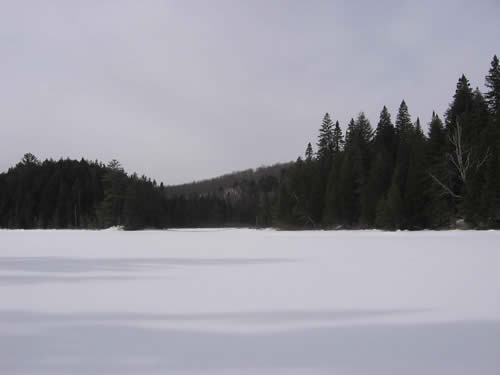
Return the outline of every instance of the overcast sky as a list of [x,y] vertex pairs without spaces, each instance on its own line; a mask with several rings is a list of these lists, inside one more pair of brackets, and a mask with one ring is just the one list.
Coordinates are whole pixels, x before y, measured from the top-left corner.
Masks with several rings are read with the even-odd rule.
[[168,184],[192,181],[242,169],[292,160],[303,154],[308,141],[315,142],[322,117],[326,111],[345,128],[349,119],[364,110],[375,128],[382,105],[387,105],[394,119],[401,99],[405,98],[414,121],[418,115],[424,123],[428,122],[433,109],[442,115],[451,99],[458,77],[465,72],[473,87],[482,87],[493,54],[500,54],[500,4],[499,0],[457,1],[277,1],[269,0],[155,1],[81,0],[42,1],[2,0],[0,6],[0,172],[20,161],[23,153],[32,152],[41,159],[66,157],[121,161],[127,171],[146,175]]

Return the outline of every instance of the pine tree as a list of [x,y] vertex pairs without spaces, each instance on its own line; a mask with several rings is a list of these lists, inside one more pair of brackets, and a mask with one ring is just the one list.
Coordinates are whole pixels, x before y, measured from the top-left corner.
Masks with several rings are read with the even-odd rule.
[[340,207],[341,203],[339,199],[339,184],[340,169],[342,164],[344,145],[345,144],[343,134],[338,122],[337,120],[333,133],[333,155],[331,165],[328,172],[326,170],[326,186],[324,194],[323,204],[325,208],[323,214],[323,222],[328,225],[339,224],[341,221],[340,212],[341,208]]
[[372,226],[375,222],[377,212],[377,208],[381,200],[383,200],[391,182],[394,161],[395,131],[387,108],[384,106],[380,114],[380,118],[375,133],[373,144],[374,161],[370,168],[366,184],[362,187],[361,204],[361,222],[367,226]]
[[317,142],[318,149],[317,154],[319,161],[324,161],[328,160],[331,156],[333,151],[333,123],[328,113],[326,113],[323,119],[321,127],[319,130],[318,143]]
[[423,137],[425,137],[422,129],[419,117],[418,116],[415,125],[415,130],[417,135]]
[[360,217],[360,198],[365,172],[363,169],[362,153],[358,142],[353,142],[346,147],[339,176],[339,182],[338,197],[340,204],[338,215],[340,219],[340,223],[344,224],[350,227],[358,225]]
[[407,175],[409,164],[412,138],[415,132],[407,106],[404,100],[403,100],[399,108],[396,120],[396,131],[397,149],[394,173],[395,183],[396,183],[400,194],[404,197],[406,190]]
[[28,166],[33,166],[40,165],[40,162],[36,156],[31,153],[25,153],[20,163],[21,165]]
[[[490,112],[490,116],[489,127],[487,133],[487,138],[489,141],[489,156],[486,167],[484,190],[482,194],[482,207],[489,207],[490,223],[500,222],[500,67],[498,57],[495,55],[492,60],[488,74],[485,78],[485,86],[489,89],[485,96]],[[483,212],[489,210],[484,208]]]
[[346,132],[345,143],[346,147],[353,143],[354,138],[355,140],[356,132],[356,124],[353,118],[352,117],[348,124],[348,126]]
[[427,161],[431,168],[436,165],[440,165],[444,162],[446,150],[446,142],[447,144],[446,134],[443,123],[437,114],[433,111],[431,121],[428,126],[429,130],[428,132],[427,155]]
[[338,121],[336,121],[332,136],[332,144],[333,142],[332,148],[334,153],[338,153],[342,151],[344,147],[344,139],[343,134]]
[[498,119],[500,115],[500,66],[498,57],[494,54],[488,74],[485,78],[485,85],[489,90],[485,95],[485,97],[492,115]]
[[107,166],[105,175],[103,176],[104,194],[104,199],[101,204],[98,214],[102,226],[107,227],[115,225],[121,225],[122,223],[124,201],[127,187],[125,181],[126,177],[127,177],[121,165],[117,160],[113,159]]
[[439,117],[433,111],[431,121],[428,126],[428,140],[426,144],[425,158],[425,162],[427,166],[427,178],[425,186],[428,186],[427,191],[429,203],[426,209],[426,214],[429,227],[434,228],[445,227],[449,225],[453,212],[453,202],[450,196],[443,193],[443,188],[434,179],[445,182],[448,181],[448,173],[447,140],[446,131],[443,123]]
[[448,134],[452,132],[456,125],[457,120],[460,121],[464,131],[466,132],[467,125],[463,115],[468,112],[469,112],[472,106],[473,96],[472,90],[469,83],[468,79],[463,74],[459,79],[457,83],[456,89],[453,100],[446,112],[445,117],[445,123]]
[[358,143],[363,148],[369,144],[370,144],[374,133],[370,123],[363,112],[360,112],[357,117],[355,122],[354,118],[349,122],[348,127],[346,134],[346,147],[353,143]]
[[396,134],[398,138],[404,137],[410,134],[412,131],[413,125],[412,127],[411,117],[408,110],[408,107],[405,101],[403,100],[400,105],[397,116],[396,121]]
[[394,125],[392,123],[390,114],[385,106],[384,106],[380,114],[380,117],[375,134],[374,143],[374,152],[381,155],[383,159],[384,169],[381,173],[380,177],[383,183],[383,191],[386,192],[390,185],[393,172],[395,155],[396,153],[396,138]]
[[[495,177],[489,174],[495,170],[489,168],[488,159],[495,157],[495,130],[490,126],[490,118],[487,104],[484,98],[477,88],[473,94],[472,105],[467,117],[469,127],[464,132],[464,144],[468,152],[468,156],[472,166],[467,174],[467,180],[465,183],[465,193],[463,199],[463,209],[466,220],[470,223],[476,226],[487,226],[492,214],[490,208],[495,206],[494,196],[495,196],[494,184],[491,183]],[[488,204],[486,200],[490,200]]]
[[425,157],[425,153],[426,139],[421,127],[419,118],[417,118],[413,134],[410,141],[410,148],[408,168],[405,185],[406,189],[403,199],[403,214],[404,218],[403,223],[404,227],[410,229],[423,229],[426,225],[426,215],[425,207],[428,200],[424,187],[427,180]]
[[306,149],[305,154],[306,161],[311,162],[313,158],[313,152],[312,147],[310,142],[309,142]]
[[375,133],[374,144],[375,142],[375,152],[386,152],[392,154],[394,153],[395,143],[395,129],[393,123],[392,123],[390,114],[385,105],[380,114],[380,116]]

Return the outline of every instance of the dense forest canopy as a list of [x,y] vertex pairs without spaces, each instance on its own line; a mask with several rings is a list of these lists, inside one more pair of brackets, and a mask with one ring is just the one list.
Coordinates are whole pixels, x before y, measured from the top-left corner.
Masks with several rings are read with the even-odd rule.
[[407,104],[403,99],[394,120],[384,105],[375,128],[362,112],[349,122],[345,135],[338,121],[334,121],[328,113],[324,115],[316,142],[307,142],[304,157],[299,157],[296,162],[235,173],[204,181],[169,187],[143,176],[126,173],[116,159],[106,165],[85,160],[38,160],[33,154],[26,154],[17,165],[0,175],[0,228],[102,228],[117,225],[130,229],[178,227],[227,226],[245,226],[295,228],[363,228],[402,229],[449,228],[461,221],[474,228],[491,228],[500,226],[500,68],[498,59],[495,55],[485,79],[486,93],[472,87],[464,74],[459,78],[454,96],[442,120],[437,113],[433,113],[425,133],[418,117],[413,121]]

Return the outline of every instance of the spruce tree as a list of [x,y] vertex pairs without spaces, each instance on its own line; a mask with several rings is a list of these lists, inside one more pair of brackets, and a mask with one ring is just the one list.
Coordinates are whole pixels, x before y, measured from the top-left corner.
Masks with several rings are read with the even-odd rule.
[[321,161],[325,161],[329,159],[332,154],[333,150],[333,123],[328,113],[326,113],[323,119],[322,124],[319,130],[318,142],[317,144],[318,148],[317,153],[318,159]]
[[122,225],[123,209],[127,186],[126,185],[126,175],[121,165],[117,160],[114,159],[108,163],[105,174],[102,180],[104,188],[104,198],[99,209],[98,215],[101,225],[105,227],[116,225]]
[[498,57],[495,55],[492,60],[488,74],[485,78],[485,85],[488,89],[485,96],[490,112],[490,119],[487,133],[487,137],[489,141],[489,158],[486,166],[484,192],[482,193],[481,206],[486,208],[481,211],[488,211],[487,207],[489,207],[490,223],[500,222],[500,67]]
[[447,146],[448,148],[446,131],[443,123],[439,117],[433,111],[431,121],[428,126],[428,139],[426,145],[425,158],[425,162],[427,166],[427,179],[426,183],[429,203],[426,209],[426,214],[429,227],[434,228],[446,227],[450,222],[450,218],[452,215],[453,201],[449,195],[444,194],[442,186],[436,183],[436,179],[443,182],[447,182],[449,172],[448,167]]
[[437,114],[433,110],[431,121],[428,126],[428,134],[427,153],[428,164],[432,167],[439,164],[443,163],[445,158],[447,138],[443,123]]
[[427,180],[425,157],[425,151],[426,139],[421,126],[419,118],[417,118],[413,134],[410,141],[410,149],[408,167],[405,185],[406,189],[403,196],[403,213],[404,217],[403,224],[403,228],[414,229],[421,229],[425,227],[426,223],[426,214],[425,207],[428,200],[424,187]]
[[396,134],[399,139],[402,137],[408,136],[412,131],[413,125],[412,127],[411,117],[409,113],[408,107],[405,101],[403,100],[400,105],[398,111],[396,122]]
[[408,108],[404,100],[403,100],[399,108],[396,120],[396,131],[397,149],[394,173],[395,182],[397,185],[400,195],[404,197],[406,190],[407,175],[409,164],[412,138],[414,134],[414,127],[412,123]]
[[323,218],[324,205],[325,199],[325,194],[327,186],[329,173],[331,168],[334,149],[333,129],[334,127],[333,123],[328,113],[326,113],[323,119],[322,125],[319,131],[317,156],[318,164],[318,179],[313,187],[313,198],[311,203],[312,211],[312,216],[316,223]]
[[313,158],[313,152],[312,147],[310,142],[309,142],[306,149],[305,154],[306,161],[311,162]]
[[377,208],[381,200],[383,200],[390,185],[393,171],[394,146],[395,132],[388,109],[384,106],[380,114],[379,122],[378,122],[373,143],[373,147],[374,161],[370,169],[367,180],[362,189],[361,204],[361,222],[367,226],[373,226],[376,218]]
[[327,175],[326,186],[324,196],[323,204],[325,207],[323,214],[323,222],[328,225],[340,224],[340,204],[339,195],[340,181],[339,183],[340,169],[342,164],[343,152],[345,143],[343,134],[338,121],[337,120],[333,133],[333,150],[332,161]]
[[383,191],[386,192],[390,186],[394,165],[394,160],[396,152],[396,138],[394,125],[393,125],[390,114],[385,106],[384,106],[380,114],[380,116],[375,133],[374,144],[374,150],[375,154],[381,154],[383,159],[384,169],[381,173],[380,177],[382,180]]
[[352,117],[348,124],[346,132],[345,141],[345,145],[346,147],[351,144],[355,134],[355,122],[353,118]]
[[485,97],[492,115],[497,118],[500,116],[500,66],[498,57],[495,54],[491,62],[491,66],[487,75],[485,78],[485,85],[489,90],[485,95]]
[[358,226],[360,217],[360,200],[361,190],[364,178],[365,171],[363,169],[363,163],[361,150],[358,142],[351,142],[346,148],[339,175],[339,182],[338,197],[340,204],[338,215],[341,224],[345,224],[349,227]]
[[375,152],[386,152],[391,154],[394,152],[395,142],[395,131],[393,123],[392,123],[390,114],[385,105],[380,114],[380,116],[375,133],[374,144],[375,142]]
[[463,74],[459,79],[457,83],[456,90],[454,95],[453,100],[446,112],[445,117],[446,130],[449,134],[452,132],[456,125],[457,120],[460,121],[464,131],[468,126],[466,123],[464,114],[468,113],[472,107],[473,97],[473,93],[468,80]]
[[468,152],[468,156],[472,166],[467,174],[467,178],[463,200],[463,209],[466,220],[471,224],[477,226],[487,226],[492,214],[490,207],[495,207],[495,188],[492,182],[496,178],[490,174],[495,170],[490,168],[489,158],[495,158],[496,149],[495,134],[494,128],[490,126],[490,118],[487,104],[484,98],[477,88],[473,94],[472,105],[467,117],[469,127],[464,132],[465,139],[464,144]]
[[342,151],[344,146],[344,139],[343,134],[338,121],[336,121],[335,126],[333,130],[332,139],[333,146],[332,148],[333,152],[338,154],[338,153]]
[[370,123],[363,112],[360,112],[355,121],[351,120],[348,128],[349,134],[346,148],[351,147],[356,144],[360,152],[362,163],[363,172],[361,178],[364,180],[368,171],[372,157],[372,152],[371,145],[374,133]]

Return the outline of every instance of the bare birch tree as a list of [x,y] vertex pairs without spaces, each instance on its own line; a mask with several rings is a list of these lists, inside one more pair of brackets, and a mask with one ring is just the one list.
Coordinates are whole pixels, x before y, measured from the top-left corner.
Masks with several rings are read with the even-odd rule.
[[[485,152],[481,157],[478,153],[474,153],[472,147],[466,144],[465,140],[463,138],[463,130],[460,121],[457,119],[456,125],[454,130],[448,137],[450,143],[453,147],[453,151],[446,154],[453,167],[454,171],[457,175],[461,186],[466,186],[466,185],[471,173],[479,170],[487,160],[489,156],[489,148]],[[461,199],[463,198],[459,190],[454,192],[452,186],[446,184],[432,173],[428,172],[433,181],[441,187],[443,191],[443,195],[449,195],[457,199]]]

